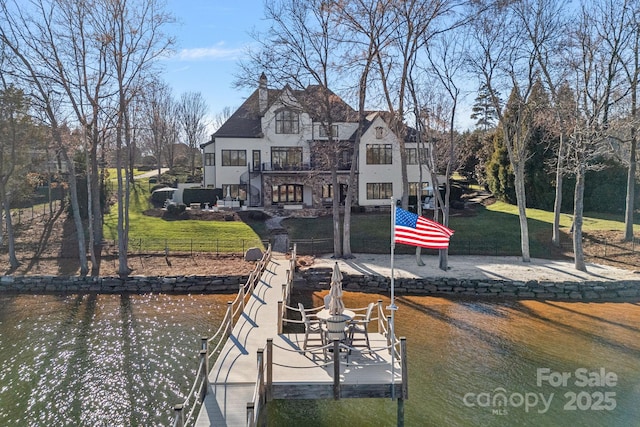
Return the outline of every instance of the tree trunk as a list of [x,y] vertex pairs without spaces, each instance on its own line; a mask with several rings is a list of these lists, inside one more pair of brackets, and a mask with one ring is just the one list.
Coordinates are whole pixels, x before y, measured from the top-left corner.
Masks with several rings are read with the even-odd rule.
[[530,253],[529,242],[528,225],[526,213],[526,195],[524,179],[524,164],[519,162],[514,164],[515,184],[516,197],[517,201],[519,216],[521,235],[521,240],[522,262],[530,262]]
[[73,216],[77,233],[78,253],[80,264],[80,276],[86,276],[89,270],[86,252],[85,233],[79,207],[77,182],[74,162],[69,157],[64,146],[59,149],[69,171],[69,192],[71,201]]
[[625,228],[624,241],[632,241],[634,237],[634,233],[633,229],[634,221],[635,191],[635,180],[637,165],[636,156],[637,142],[634,128],[634,134],[632,138],[631,144],[630,161],[628,170],[627,183],[626,205],[625,214]]
[[[6,196],[5,186],[3,184],[2,189],[2,197],[3,205],[5,213],[5,220],[7,235],[8,250],[9,262],[12,269],[16,269],[20,264],[18,260],[16,255],[15,244],[15,240],[13,230],[11,214],[10,203]],[[2,230],[0,226],[0,235]]]
[[332,156],[333,165],[331,169],[331,176],[333,192],[332,205],[333,227],[333,240],[334,252],[333,257],[337,259],[342,257],[342,246],[340,228],[340,211],[339,188],[339,183],[338,185],[335,156]]
[[564,132],[561,131],[557,157],[556,178],[555,196],[554,205],[554,218],[552,236],[552,244],[558,248],[561,246],[560,235],[560,223],[562,199],[563,180],[564,156]]
[[581,164],[576,175],[576,182],[574,192],[574,213],[573,236],[574,266],[576,270],[585,272],[587,271],[584,256],[582,241],[583,208],[584,200],[583,201],[585,180],[584,175],[584,166]]
[[624,241],[632,241],[634,237],[633,227],[634,221],[635,191],[635,180],[637,165],[636,157],[637,143],[637,129],[636,125],[637,113],[637,76],[634,82],[633,81],[631,108],[632,123],[631,130],[631,135],[629,159],[629,163],[627,179],[627,189],[625,215],[625,226]]

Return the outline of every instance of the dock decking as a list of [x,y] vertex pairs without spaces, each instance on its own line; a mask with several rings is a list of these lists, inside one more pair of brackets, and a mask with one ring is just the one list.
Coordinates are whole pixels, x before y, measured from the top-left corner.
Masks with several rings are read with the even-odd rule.
[[[392,372],[391,359],[386,336],[378,333],[369,333],[372,352],[353,349],[348,356],[342,351],[339,369],[339,382],[334,382],[334,371],[339,367],[331,360],[325,360],[322,350],[301,352],[304,334],[278,334],[279,314],[278,303],[282,298],[282,285],[288,281],[287,269],[290,263],[281,255],[276,255],[270,260],[257,285],[208,375],[209,388],[196,422],[196,426],[248,426],[247,403],[255,400],[256,383],[258,376],[258,350],[266,348],[268,339],[272,340],[270,383],[269,395],[271,399],[292,399],[366,397],[391,397]],[[394,396],[406,396],[406,387],[403,391],[401,364],[396,360],[394,364]]]

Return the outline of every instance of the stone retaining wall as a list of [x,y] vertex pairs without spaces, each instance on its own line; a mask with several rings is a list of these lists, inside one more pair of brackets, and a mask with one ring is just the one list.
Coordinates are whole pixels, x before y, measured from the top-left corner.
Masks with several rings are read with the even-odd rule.
[[123,279],[116,277],[88,277],[70,276],[66,277],[54,276],[0,276],[0,292],[23,293],[106,293],[110,294],[127,293],[178,293],[182,294],[195,293],[231,293],[238,292],[239,286],[246,283],[249,277],[245,276],[167,276],[161,277],[139,276],[133,276]]
[[[527,281],[516,281],[480,279],[431,278],[395,278],[395,294],[426,295],[468,298],[534,299],[541,300],[604,301],[640,301],[640,280],[617,281],[551,282],[533,280]],[[384,294],[390,291],[390,278],[378,275],[351,275],[343,272],[343,290],[351,291]],[[294,287],[299,289],[302,287],[313,290],[321,290],[330,288],[331,268],[317,268],[299,272]]]
[[[429,278],[395,278],[395,294],[446,296],[448,297],[491,298],[590,301],[640,301],[640,280],[617,281],[559,282],[548,282],[533,280],[521,282],[481,279]],[[234,293],[238,291],[239,285],[247,283],[248,276],[132,276],[126,279],[116,277],[0,276],[0,292],[23,293],[106,293],[110,294],[127,293]],[[354,275],[343,272],[343,290],[351,291],[384,294],[390,291],[390,278],[378,275]],[[298,289],[325,290],[330,288],[331,268],[316,268],[297,272],[294,287]]]

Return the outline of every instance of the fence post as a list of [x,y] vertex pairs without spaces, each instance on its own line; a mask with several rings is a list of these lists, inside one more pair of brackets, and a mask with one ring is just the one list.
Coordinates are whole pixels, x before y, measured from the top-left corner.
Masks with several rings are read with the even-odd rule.
[[203,372],[201,373],[203,377],[202,388],[201,387],[200,400],[202,402],[204,402],[209,387],[208,376],[209,369],[208,368],[208,363],[207,350],[200,350],[200,357],[202,364],[202,368]]
[[402,386],[402,390],[400,395],[402,399],[408,399],[408,372],[407,368],[408,368],[407,354],[406,341],[406,337],[400,337],[400,346],[401,368]]
[[272,395],[273,373],[273,339],[268,337],[267,341],[266,378],[266,401],[269,402],[272,400]]
[[234,316],[233,311],[233,302],[228,300],[227,305],[228,303],[227,310],[229,314],[228,320],[226,336],[229,337],[231,334],[234,321],[233,316]]
[[339,340],[333,340],[333,373],[334,378],[333,389],[334,399],[337,400],[340,398],[340,358],[339,354],[340,350],[339,344]]
[[183,408],[184,410],[183,404],[176,404],[174,407],[174,419],[177,419],[178,423],[177,422],[177,427],[183,427],[184,425],[184,417]]
[[241,283],[239,285],[239,297],[240,307],[240,311],[243,312],[245,307],[245,303],[244,299],[245,299],[244,289],[244,285],[245,284]]
[[[264,365],[264,348],[259,348],[257,352],[257,364],[259,380],[258,389],[258,394],[257,398],[260,403],[265,401],[264,395],[265,391],[265,381],[264,374],[265,376]],[[259,407],[263,407],[260,404]]]
[[[387,347],[389,347],[389,351],[395,351],[395,344],[394,342],[394,347],[391,347],[391,343],[395,340],[394,339],[391,335],[391,329],[389,328],[387,332],[386,339],[387,337]],[[388,326],[391,325],[391,316],[387,316],[387,324]]]
[[253,427],[255,426],[255,422],[254,413],[255,403],[253,402],[247,402],[247,424],[249,427]]
[[278,334],[282,334],[283,328],[282,313],[283,305],[283,301],[279,300],[277,304],[278,304],[277,309],[277,326]]
[[383,303],[382,299],[378,299],[377,303],[378,307],[378,333],[382,333],[383,329],[383,315],[384,313],[382,303]]

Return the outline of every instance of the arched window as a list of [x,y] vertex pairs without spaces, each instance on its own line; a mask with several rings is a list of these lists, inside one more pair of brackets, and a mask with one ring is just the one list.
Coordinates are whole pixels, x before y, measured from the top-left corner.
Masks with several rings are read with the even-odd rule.
[[285,109],[277,112],[276,115],[276,134],[299,134],[299,114],[294,111]]
[[274,185],[272,188],[272,203],[303,203],[303,185],[297,184],[284,184],[282,185]]

